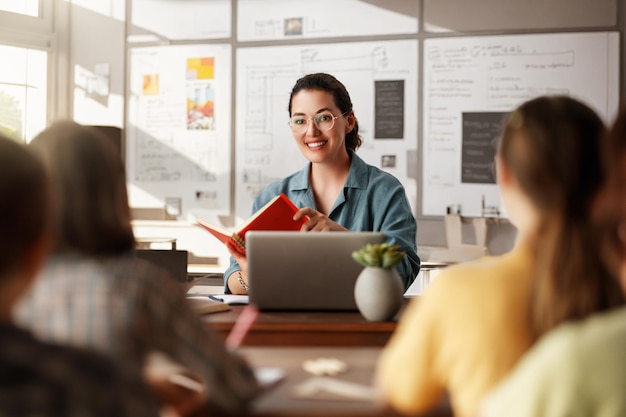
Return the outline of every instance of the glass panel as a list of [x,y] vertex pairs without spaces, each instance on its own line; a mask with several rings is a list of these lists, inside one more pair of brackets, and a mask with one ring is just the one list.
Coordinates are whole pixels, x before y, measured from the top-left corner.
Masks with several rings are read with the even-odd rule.
[[10,12],[36,17],[40,17],[40,4],[41,0],[0,0],[0,11],[5,11]]
[[0,132],[28,142],[45,127],[47,110],[47,52],[37,50],[0,45],[0,62],[12,62],[11,66],[0,67]]

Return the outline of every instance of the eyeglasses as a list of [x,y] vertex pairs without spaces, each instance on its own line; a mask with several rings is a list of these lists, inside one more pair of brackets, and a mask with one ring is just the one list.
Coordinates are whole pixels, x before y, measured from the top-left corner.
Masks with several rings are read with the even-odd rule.
[[310,121],[313,121],[315,125],[319,130],[324,131],[328,131],[334,127],[335,119],[346,115],[350,112],[348,111],[338,116],[333,116],[333,114],[327,111],[318,114],[313,118],[308,119],[300,115],[296,116],[292,116],[288,123],[291,129],[295,133],[305,133],[308,129]]

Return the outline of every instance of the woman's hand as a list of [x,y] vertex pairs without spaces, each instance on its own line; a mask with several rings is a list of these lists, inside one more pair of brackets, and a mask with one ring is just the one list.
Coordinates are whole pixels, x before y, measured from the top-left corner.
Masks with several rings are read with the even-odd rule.
[[308,217],[309,220],[301,227],[301,231],[346,231],[349,230],[333,221],[323,214],[311,208],[306,207],[301,209],[294,215],[293,219],[297,221],[304,217]]

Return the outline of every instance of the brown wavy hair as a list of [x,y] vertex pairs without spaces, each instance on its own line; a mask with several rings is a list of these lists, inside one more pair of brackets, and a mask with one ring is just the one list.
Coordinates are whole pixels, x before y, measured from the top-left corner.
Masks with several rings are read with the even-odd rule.
[[44,164],[50,179],[56,223],[54,233],[54,253],[74,252],[89,255],[112,255],[132,251],[136,245],[130,219],[130,211],[128,203],[125,168],[120,154],[113,143],[95,128],[81,125],[72,121],[58,121],[43,131],[33,139],[29,146]]
[[603,233],[602,256],[616,279],[620,280],[620,269],[622,264],[626,259],[626,105],[623,104],[608,134],[603,156],[608,180],[604,191],[602,200],[599,206],[598,223]]
[[509,169],[526,195],[533,201],[540,214],[540,224],[536,248],[536,268],[531,309],[531,318],[536,334],[541,335],[566,320],[583,318],[594,312],[605,310],[623,303],[623,296],[599,254],[600,235],[592,223],[594,203],[604,182],[605,176],[602,165],[601,144],[605,139],[606,127],[595,111],[580,101],[566,96],[543,96],[525,102],[509,115],[503,131],[498,151],[504,163]]

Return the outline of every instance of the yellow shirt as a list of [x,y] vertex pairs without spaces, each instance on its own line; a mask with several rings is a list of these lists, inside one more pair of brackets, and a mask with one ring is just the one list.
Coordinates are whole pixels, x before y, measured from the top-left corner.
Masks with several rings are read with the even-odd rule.
[[510,371],[518,360],[533,342],[529,316],[529,306],[532,282],[533,262],[529,251],[518,248],[507,254],[448,267],[441,271],[422,296],[413,300],[401,317],[399,324],[388,345],[384,348],[378,363],[377,378],[384,397],[393,407],[405,413],[423,412],[436,405],[448,392],[455,415],[466,416],[474,415],[483,396]]
[[626,307],[610,311],[596,314],[585,320],[566,322],[547,334],[520,360],[515,368],[486,398],[481,416],[492,417],[522,417],[526,416],[541,417],[626,417],[626,363],[624,356],[626,349]]

